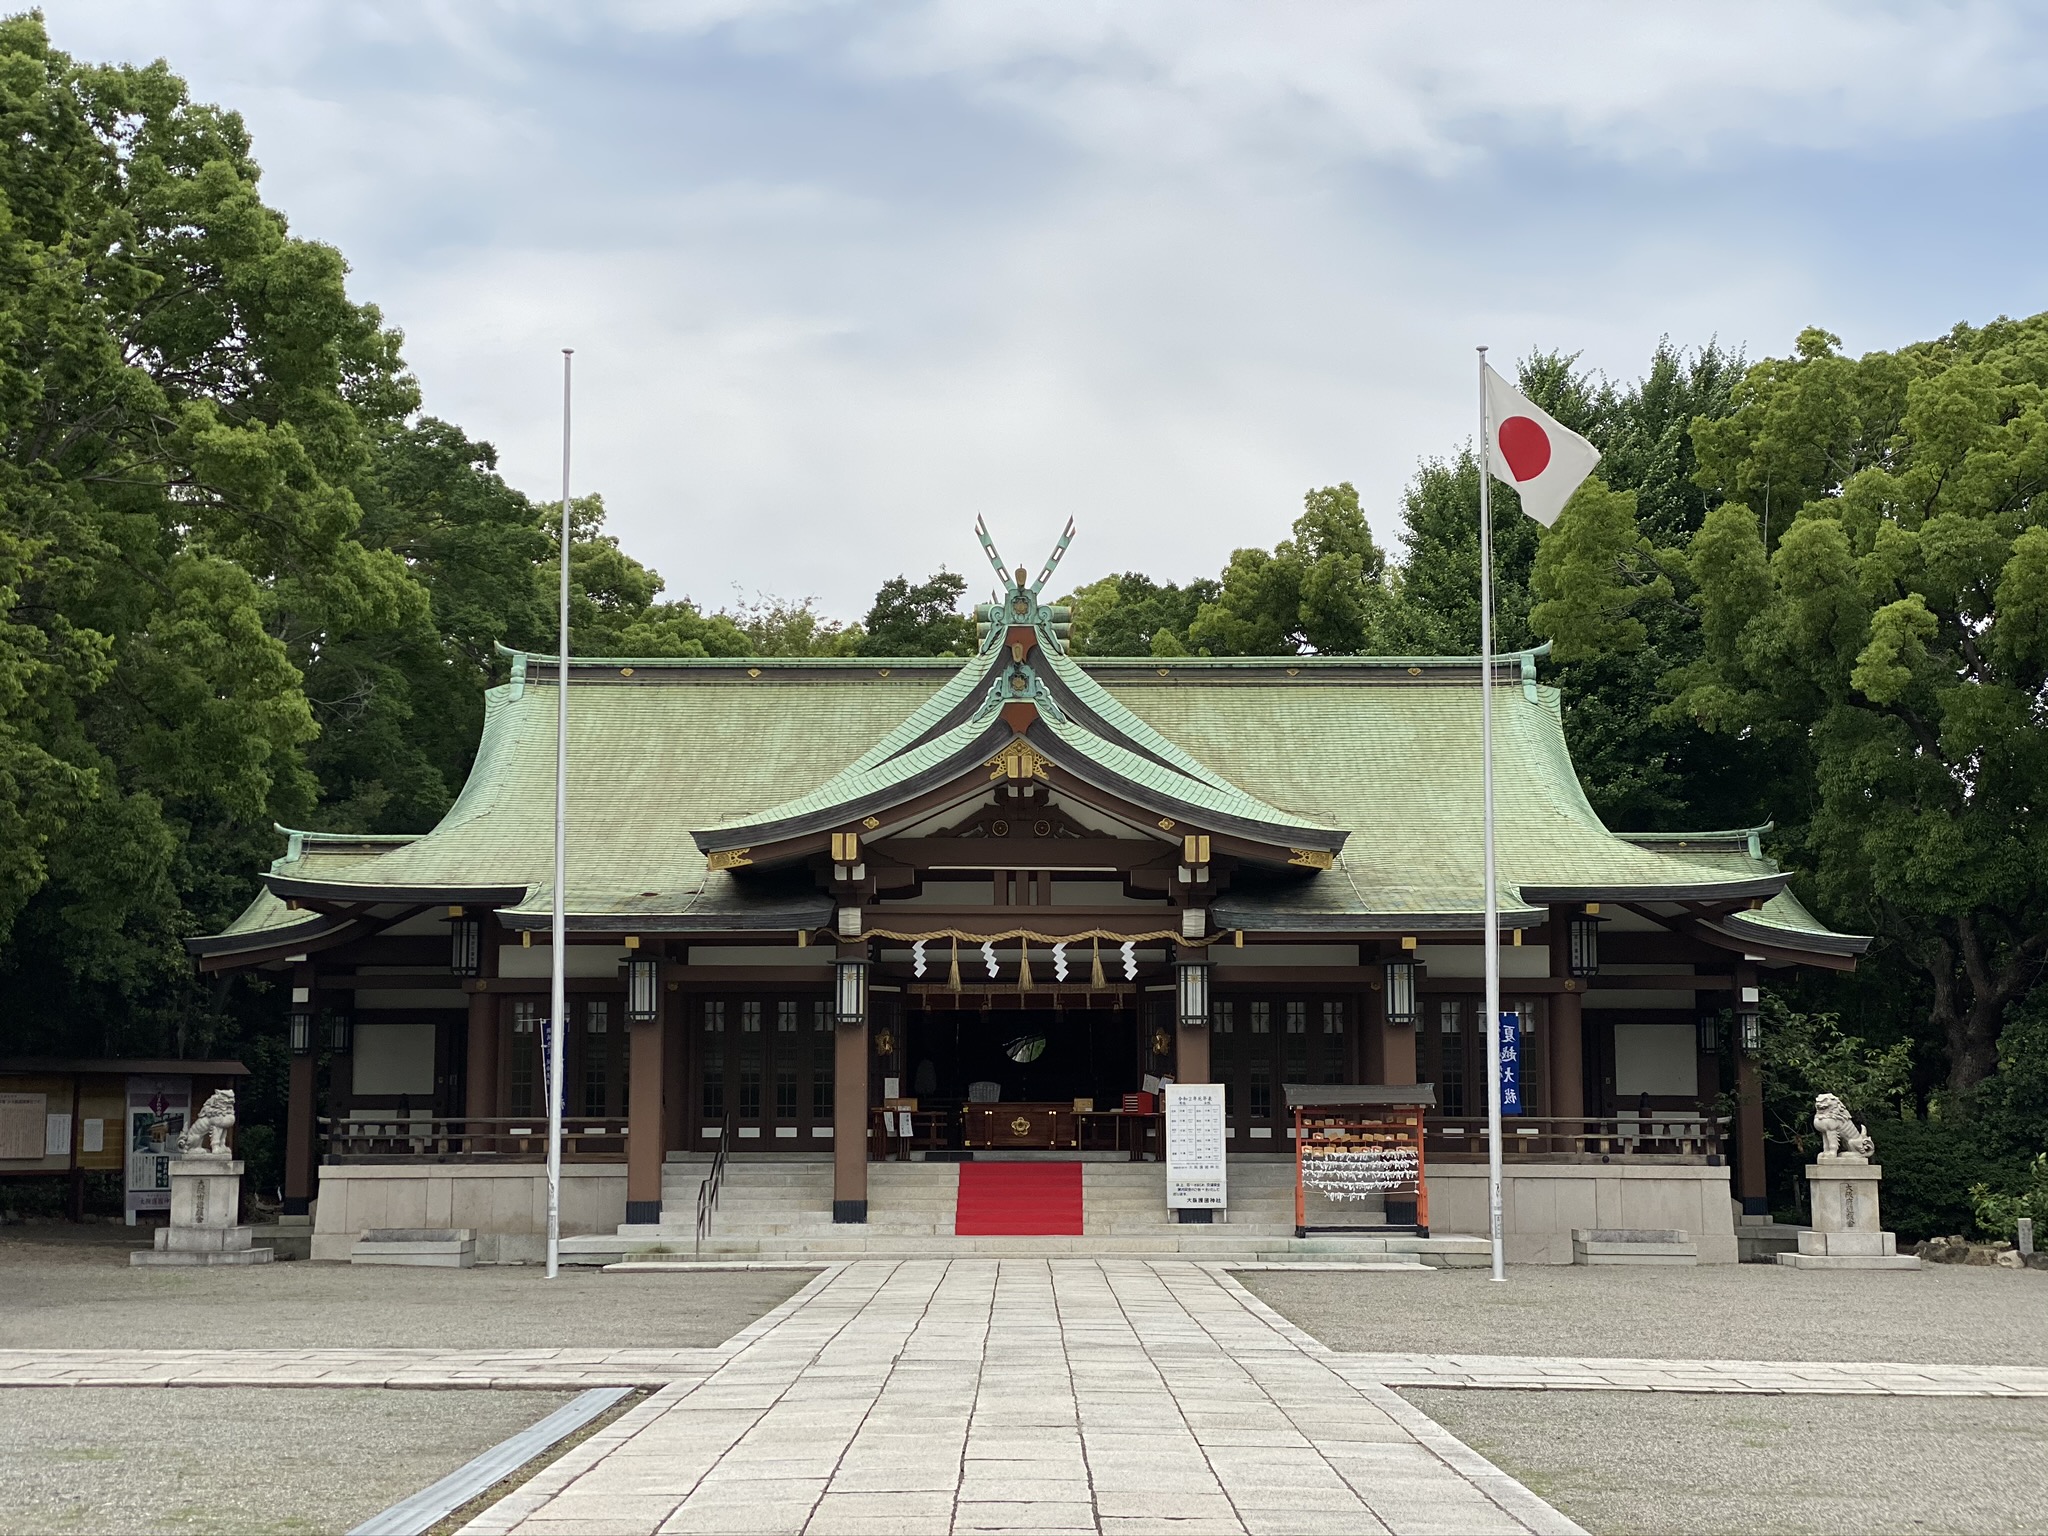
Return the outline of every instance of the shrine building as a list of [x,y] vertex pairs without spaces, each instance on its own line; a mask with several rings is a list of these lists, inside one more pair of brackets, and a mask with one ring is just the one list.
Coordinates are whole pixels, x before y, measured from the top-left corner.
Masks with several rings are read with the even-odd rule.
[[[1079,658],[1068,652],[1066,611],[1043,600],[1058,552],[1035,581],[1009,571],[971,658],[574,659],[569,670],[565,1230],[584,1237],[689,1230],[679,1199],[717,1146],[733,1161],[813,1165],[788,1195],[834,1232],[889,1216],[880,1166],[1039,1156],[1158,1164],[1160,1083],[1223,1083],[1230,1168],[1293,1163],[1293,1103],[1370,1084],[1422,1105],[1435,1231],[1483,1234],[1487,1079],[1482,998],[1480,685],[1494,697],[1503,1002],[1519,1046],[1503,1148],[1511,1167],[1510,1257],[1568,1263],[1564,1226],[1694,1227],[1732,1260],[1731,1219],[1764,1213],[1762,1106],[1754,1063],[1759,976],[1794,965],[1850,969],[1869,940],[1831,932],[1802,908],[1752,828],[1686,834],[1613,832],[1586,802],[1566,747],[1558,691],[1537,681],[1539,651],[1475,658]],[[321,1203],[315,1256],[339,1257],[362,1227],[465,1226],[497,1234],[500,1257],[529,1256],[544,1134],[558,669],[553,657],[511,652],[464,790],[431,832],[394,836],[292,831],[251,904],[224,932],[187,941],[203,972],[263,971],[288,995],[293,1053],[284,1196],[292,1216]],[[1641,1173],[1642,1210],[1607,1210],[1593,1183]],[[1673,1179],[1686,1180],[1687,1220],[1655,1219]],[[1414,1225],[1413,1200],[1387,1199],[1384,1223]]]

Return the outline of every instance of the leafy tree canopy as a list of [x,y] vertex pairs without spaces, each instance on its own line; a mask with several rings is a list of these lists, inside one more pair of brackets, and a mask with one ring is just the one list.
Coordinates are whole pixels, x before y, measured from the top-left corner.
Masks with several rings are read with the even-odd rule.
[[864,633],[857,643],[858,655],[902,657],[973,654],[975,646],[975,621],[957,610],[968,585],[965,577],[944,569],[913,586],[903,575],[885,581],[861,627]]

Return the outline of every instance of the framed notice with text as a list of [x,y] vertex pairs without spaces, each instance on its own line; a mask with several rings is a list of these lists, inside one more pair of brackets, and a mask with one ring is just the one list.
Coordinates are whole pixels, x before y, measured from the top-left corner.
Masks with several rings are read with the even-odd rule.
[[1169,1209],[1222,1209],[1226,1204],[1226,1156],[1225,1085],[1167,1083],[1164,1087],[1165,1104],[1167,1205]]

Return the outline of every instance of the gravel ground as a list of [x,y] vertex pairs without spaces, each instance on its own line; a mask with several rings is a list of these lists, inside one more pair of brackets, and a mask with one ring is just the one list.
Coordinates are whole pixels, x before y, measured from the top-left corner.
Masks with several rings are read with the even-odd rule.
[[169,1392],[159,1389],[77,1389],[0,1392],[0,1444],[7,1446],[0,1530],[10,1533],[340,1533],[429,1484],[568,1401],[572,1392],[222,1389]]
[[1241,1283],[1283,1315],[1332,1348],[1357,1352],[2002,1364],[2048,1364],[2048,1272],[1937,1266],[1915,1272],[1803,1271],[1775,1265],[1720,1265],[1692,1268],[1517,1266],[1497,1285],[1483,1269],[1425,1273],[1252,1271],[1237,1275]]
[[291,1262],[247,1268],[171,1270],[130,1268],[126,1228],[106,1227],[60,1238],[33,1228],[9,1228],[0,1238],[0,1347],[193,1348],[220,1347],[677,1347],[717,1345],[809,1283],[815,1271],[793,1270],[608,1275],[593,1269],[566,1268],[550,1283],[539,1267],[480,1267],[464,1271]]
[[1402,1395],[1598,1536],[1689,1536],[1704,1531],[1837,1536],[1841,1533],[2048,1533],[2048,1404],[2023,1400],[1736,1397],[1575,1392],[1415,1390]]

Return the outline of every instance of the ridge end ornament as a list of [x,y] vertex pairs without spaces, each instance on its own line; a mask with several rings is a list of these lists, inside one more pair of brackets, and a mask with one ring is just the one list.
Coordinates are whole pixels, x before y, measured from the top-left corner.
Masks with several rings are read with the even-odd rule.
[[1328,850],[1289,848],[1291,856],[1288,862],[1290,866],[1304,867],[1319,870],[1328,870],[1333,867],[1334,854]]

